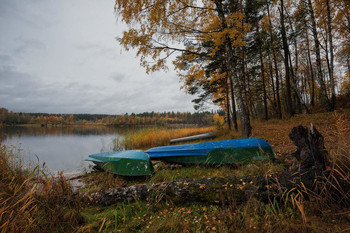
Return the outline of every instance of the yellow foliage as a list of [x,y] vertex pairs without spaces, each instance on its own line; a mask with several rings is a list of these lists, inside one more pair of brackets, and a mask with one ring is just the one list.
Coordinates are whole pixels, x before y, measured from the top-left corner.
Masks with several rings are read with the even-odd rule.
[[216,126],[220,128],[221,127],[224,125],[224,117],[219,115],[217,112],[215,115],[214,113],[213,119]]
[[[122,37],[117,40],[121,43],[127,51],[131,48],[137,48],[137,54],[140,58],[140,64],[145,67],[147,72],[153,72],[162,69],[167,69],[165,59],[171,55],[174,50],[168,45],[174,42],[183,42],[184,38],[189,38],[195,43],[200,43],[204,41],[213,41],[215,45],[212,54],[223,44],[227,37],[230,37],[233,46],[245,46],[244,36],[250,29],[249,25],[243,23],[244,14],[240,12],[229,13],[226,17],[225,21],[227,28],[222,28],[223,23],[215,9],[215,1],[205,0],[199,2],[191,0],[176,0],[172,1],[150,0],[137,0],[133,1],[125,0],[115,0],[115,10],[123,22],[130,26],[129,30],[125,31]],[[191,63],[199,56],[194,53],[195,48],[189,46],[185,49],[191,53],[181,57]],[[176,63],[180,69],[184,64],[179,61]]]

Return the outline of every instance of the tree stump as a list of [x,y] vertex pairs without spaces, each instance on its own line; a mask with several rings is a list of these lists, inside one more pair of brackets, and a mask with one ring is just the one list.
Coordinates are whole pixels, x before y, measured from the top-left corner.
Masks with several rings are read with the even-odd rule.
[[310,130],[307,128],[300,125],[293,128],[289,136],[292,141],[297,147],[297,151],[293,153],[293,156],[299,161],[301,165],[300,169],[303,171],[308,171],[311,169],[317,173],[321,173],[326,170],[326,167],[330,165],[327,159],[329,153],[325,150],[324,143],[324,139],[322,135],[317,131],[315,127],[311,124]]

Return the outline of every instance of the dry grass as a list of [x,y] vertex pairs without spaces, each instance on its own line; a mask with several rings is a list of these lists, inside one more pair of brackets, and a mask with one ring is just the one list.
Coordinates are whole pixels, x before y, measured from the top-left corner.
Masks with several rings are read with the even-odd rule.
[[3,145],[1,145],[0,154],[0,191],[0,230],[3,232],[8,232],[23,231],[21,232],[31,231],[35,221],[36,221],[34,217],[38,212],[34,197],[34,189],[29,185],[31,178],[24,172],[22,170],[21,164],[15,159],[16,153],[13,149],[10,149]]
[[85,221],[81,215],[81,211],[82,207],[78,195],[73,195],[72,187],[69,182],[63,175],[63,173],[59,173],[55,176],[48,177],[44,175],[38,178],[37,181],[38,187],[36,188],[35,195],[36,200],[38,203],[38,207],[39,214],[37,218],[38,220],[38,225],[41,229],[45,229],[48,231],[57,231],[64,232],[62,231],[73,230],[77,226],[83,223]]
[[350,195],[349,191],[350,185],[350,139],[349,141],[350,133],[350,118],[349,114],[340,114],[335,112],[333,115],[333,119],[334,123],[330,126],[327,132],[327,137],[329,141],[328,145],[329,159],[331,162],[331,166],[328,177],[323,181],[318,183],[319,191],[314,197],[321,208],[338,209],[350,208]]
[[216,127],[202,127],[200,128],[190,128],[176,129],[154,128],[146,128],[134,131],[126,134],[124,140],[125,147],[129,149],[141,149],[148,148],[156,146],[168,145],[171,139],[183,137],[188,136],[210,132],[214,132]]
[[[46,177],[44,173],[39,171],[39,166],[35,167],[31,172],[24,170],[21,163],[16,154],[16,150],[9,148],[4,145],[0,145],[0,231],[3,232],[54,232],[66,230],[72,230],[76,225],[81,223],[82,221],[78,199],[72,198],[72,188],[62,175],[58,178],[54,177]],[[38,172],[42,173],[43,177],[34,177]]]
[[341,170],[344,175],[347,171],[349,176],[350,168],[350,118],[349,114],[334,114],[335,122],[330,132],[332,139],[332,151],[331,158],[337,169]]

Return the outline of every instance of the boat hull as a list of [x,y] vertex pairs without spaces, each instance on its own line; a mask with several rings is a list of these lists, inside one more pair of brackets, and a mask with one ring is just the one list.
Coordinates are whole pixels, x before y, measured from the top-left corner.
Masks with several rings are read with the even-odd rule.
[[130,150],[132,151],[127,151],[111,152],[89,155],[86,161],[91,161],[99,167],[104,170],[110,172],[114,174],[125,176],[144,176],[153,174],[154,170],[150,159],[147,154],[140,150]]
[[274,153],[271,146],[265,141],[261,139],[257,139],[241,139],[229,140],[214,142],[200,143],[172,146],[158,147],[146,151],[152,160],[160,160],[168,162],[183,163],[206,164],[224,164],[249,163],[253,161],[271,160],[275,159]]

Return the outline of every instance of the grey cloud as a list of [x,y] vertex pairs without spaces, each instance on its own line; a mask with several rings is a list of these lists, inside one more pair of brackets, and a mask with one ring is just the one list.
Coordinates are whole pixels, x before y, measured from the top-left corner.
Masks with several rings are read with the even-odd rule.
[[62,89],[67,91],[76,92],[87,92],[93,90],[95,93],[95,91],[99,91],[103,90],[103,88],[99,86],[89,84],[85,83],[81,83],[74,81],[72,82],[66,83],[62,85]]
[[9,64],[13,62],[12,57],[8,55],[2,54],[0,54],[0,65]]
[[[13,18],[22,22],[28,26],[29,27],[33,27],[39,29],[43,29],[47,28],[50,24],[46,19],[38,14],[39,13],[43,13],[39,10],[32,6],[36,5],[38,7],[43,1],[38,0],[30,1],[21,1],[5,0],[1,0],[0,5],[0,17],[7,18]],[[48,10],[47,7],[45,10],[49,11]]]
[[77,43],[74,47],[77,49],[82,50],[95,50],[100,48],[100,44],[98,43],[91,43],[82,42],[78,44]]
[[14,53],[17,55],[20,55],[27,52],[31,52],[34,50],[44,50],[47,48],[45,44],[42,42],[38,40],[34,39],[27,39],[19,38],[15,40],[17,41],[18,47],[14,49]]
[[[94,86],[90,85],[82,85],[84,86],[70,84],[71,89],[67,89],[67,85],[63,85],[59,83],[42,83],[34,77],[28,74],[19,72],[13,69],[12,70],[0,69],[0,79],[2,84],[0,87],[0,106],[11,106],[10,110],[18,111],[33,112],[33,109],[38,109],[42,112],[60,113],[69,112],[75,113],[86,112],[84,108],[86,103],[93,104],[94,100],[98,98]],[[88,101],[91,97],[92,101]]]
[[114,93],[110,94],[101,100],[98,104],[103,107],[112,111],[121,113],[132,112],[136,113],[148,111],[194,111],[191,102],[192,97],[184,94],[181,92],[176,84],[172,83],[171,76],[169,76],[169,79],[156,77],[152,78],[145,78],[129,85],[127,89],[116,88]]
[[14,12],[16,8],[16,3],[15,5],[14,1],[6,1],[2,0],[4,1],[0,1],[0,17],[4,17],[5,16],[10,12]]
[[103,56],[111,58],[117,58],[117,54],[116,50],[111,49],[111,48],[106,46],[101,43],[81,43],[74,46],[75,48],[82,51],[86,51],[92,54],[93,55]]
[[126,74],[114,72],[115,73],[110,74],[109,77],[115,81],[117,82],[121,82],[122,81],[126,78]]
[[179,80],[172,71],[167,73],[161,72],[146,76],[144,69],[139,67],[139,60],[136,56],[136,50],[124,51],[120,54],[121,47],[115,39],[126,26],[122,24],[116,25],[113,10],[113,1],[85,0],[70,1],[38,0],[0,0],[0,106],[19,112],[84,113],[102,113],[115,114],[150,111],[193,111],[191,100],[193,96],[188,96],[179,90]]
[[[17,71],[17,69],[15,66],[3,65],[0,68],[0,79],[3,85],[8,85],[13,82],[15,81],[13,80],[17,80],[21,77],[25,77],[29,75],[26,74],[23,74]],[[1,85],[0,87],[1,89]]]
[[[33,109],[40,109],[40,112],[61,113],[93,113],[100,112],[104,109],[103,113],[108,113],[112,114],[119,113],[133,112],[137,113],[147,111],[193,111],[192,107],[188,105],[191,97],[180,94],[176,86],[170,89],[166,88],[162,85],[156,85],[157,80],[144,79],[143,83],[132,84],[127,88],[119,88],[116,86],[106,87],[87,84],[82,85],[76,82],[65,83],[63,84],[57,82],[49,83],[41,83],[37,78],[25,73],[20,72],[13,68],[11,69],[0,69],[0,79],[2,84],[0,88],[1,97],[0,106],[5,107],[9,105],[13,107],[9,109],[16,111],[33,112]],[[160,82],[167,82],[165,80]]]

